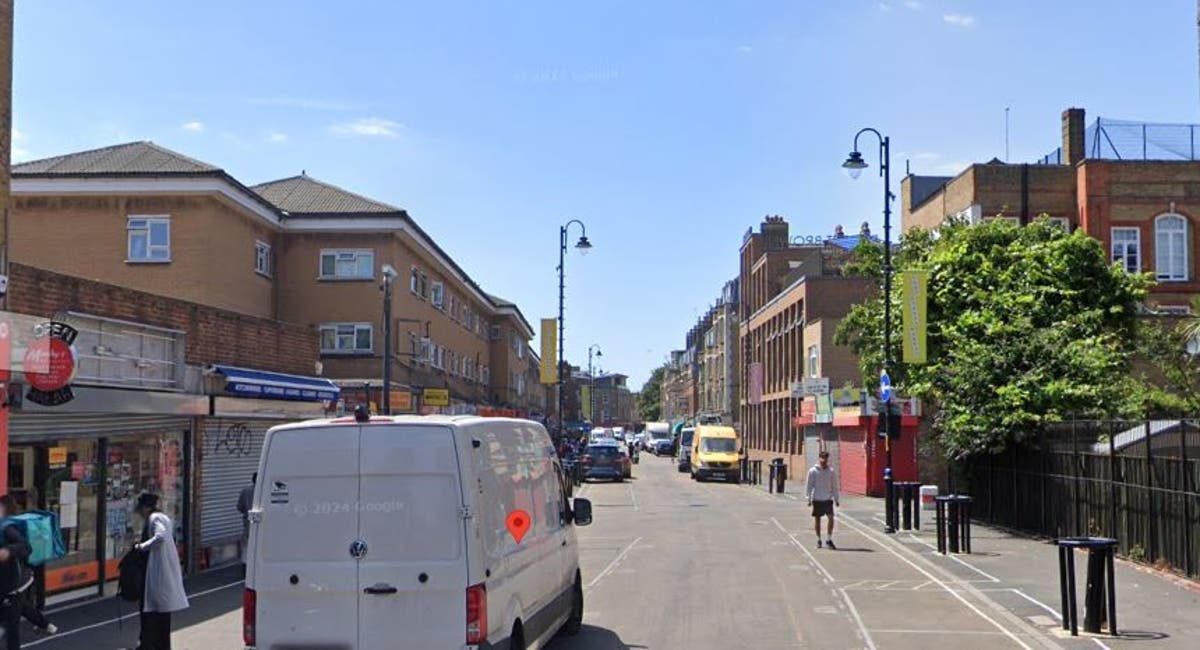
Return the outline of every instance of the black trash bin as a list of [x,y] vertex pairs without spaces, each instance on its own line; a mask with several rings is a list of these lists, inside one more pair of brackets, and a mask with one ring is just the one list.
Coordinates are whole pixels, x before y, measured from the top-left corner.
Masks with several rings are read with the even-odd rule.
[[943,554],[950,553],[971,553],[970,520],[971,497],[964,495],[947,495],[936,497],[936,526],[938,542],[938,552]]
[[1103,623],[1107,619],[1110,635],[1117,636],[1115,589],[1114,557],[1117,540],[1111,538],[1089,537],[1058,538],[1060,585],[1063,612],[1062,613],[1063,629],[1069,629],[1074,637],[1078,632],[1074,555],[1075,549],[1086,549],[1088,553],[1084,628],[1087,633],[1099,634]]

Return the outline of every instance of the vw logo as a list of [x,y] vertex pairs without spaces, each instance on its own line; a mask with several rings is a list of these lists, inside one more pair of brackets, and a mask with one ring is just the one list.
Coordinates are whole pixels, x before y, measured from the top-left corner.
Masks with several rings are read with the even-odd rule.
[[362,540],[356,540],[351,545],[349,550],[351,556],[357,559],[363,558],[367,553],[367,544]]

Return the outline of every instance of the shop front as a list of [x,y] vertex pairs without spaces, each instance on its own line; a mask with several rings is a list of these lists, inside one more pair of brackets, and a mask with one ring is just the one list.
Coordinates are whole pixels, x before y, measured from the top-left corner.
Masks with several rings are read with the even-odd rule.
[[197,416],[203,414],[203,396],[101,388],[75,387],[73,401],[51,407],[28,403],[9,417],[10,441],[8,456],[8,489],[22,508],[47,510],[58,513],[67,549],[67,556],[49,562],[37,572],[39,596],[54,601],[113,592],[119,559],[141,534],[142,523],[133,512],[137,496],[148,491],[160,495],[160,508],[172,518],[182,553],[186,553],[190,469],[188,458]]
[[918,479],[918,466],[917,459],[920,407],[919,401],[911,398],[892,399],[901,412],[899,433],[890,441],[880,435],[881,427],[878,401],[869,397],[860,405],[834,408],[833,423],[838,440],[838,452],[837,464],[842,489],[846,492],[871,496],[883,496],[885,489],[883,473],[887,463],[888,446],[890,442],[893,478],[897,481],[914,481]]
[[243,519],[236,507],[241,490],[250,485],[257,468],[267,429],[278,425],[326,416],[331,406],[339,400],[339,389],[327,380],[221,366],[211,368],[210,396],[206,397],[208,409],[195,450],[198,477],[197,504],[199,524],[194,534],[195,564],[201,570],[238,561],[243,551]]

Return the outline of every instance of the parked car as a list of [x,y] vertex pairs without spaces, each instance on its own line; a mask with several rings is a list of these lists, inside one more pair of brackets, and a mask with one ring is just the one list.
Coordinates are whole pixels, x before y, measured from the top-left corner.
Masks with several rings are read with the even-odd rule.
[[[583,592],[575,527],[591,523],[591,503],[582,497],[568,501],[566,482],[545,429],[539,423],[513,419],[436,416],[376,416],[316,420],[273,427],[265,435],[252,507],[243,611],[245,648],[381,648],[402,645],[415,648],[542,647],[560,630],[571,635],[580,629],[583,615]],[[534,521],[520,541],[507,530],[506,519],[521,508],[551,521]],[[527,498],[534,493],[551,501],[532,508]]]
[[656,438],[654,441],[654,453],[658,456],[671,456],[673,445],[673,441],[669,436],[664,438]]
[[620,447],[615,444],[601,442],[588,446],[581,460],[584,468],[584,479],[603,479],[623,481],[625,477],[625,465],[621,458],[622,454]]

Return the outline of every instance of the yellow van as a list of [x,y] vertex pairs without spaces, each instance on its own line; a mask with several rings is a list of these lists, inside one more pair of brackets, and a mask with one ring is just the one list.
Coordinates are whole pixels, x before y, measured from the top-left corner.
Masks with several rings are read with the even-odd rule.
[[740,483],[740,460],[738,435],[732,427],[715,425],[701,425],[696,427],[693,438],[690,467],[693,480],[702,481],[719,477],[729,482]]

